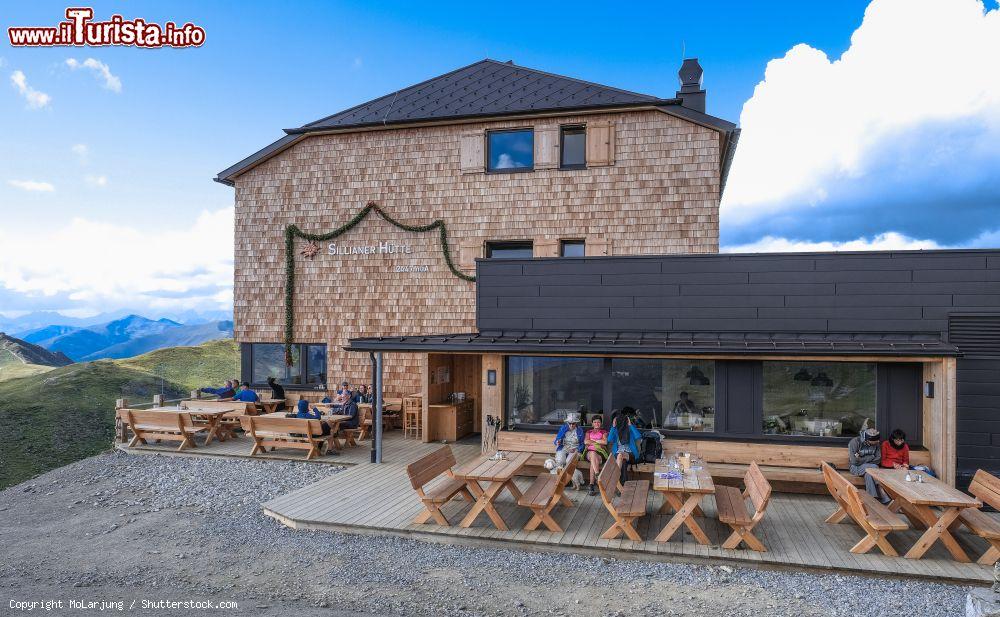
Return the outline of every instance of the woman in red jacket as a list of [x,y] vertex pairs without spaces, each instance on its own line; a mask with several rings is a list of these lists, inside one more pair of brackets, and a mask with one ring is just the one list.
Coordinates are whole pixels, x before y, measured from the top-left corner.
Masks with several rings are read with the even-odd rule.
[[897,428],[891,432],[890,438],[881,444],[881,467],[885,468],[902,469],[910,469],[922,472],[936,478],[936,475],[930,468],[923,465],[914,466],[910,465],[909,452],[909,447],[906,441],[906,435],[902,430]]

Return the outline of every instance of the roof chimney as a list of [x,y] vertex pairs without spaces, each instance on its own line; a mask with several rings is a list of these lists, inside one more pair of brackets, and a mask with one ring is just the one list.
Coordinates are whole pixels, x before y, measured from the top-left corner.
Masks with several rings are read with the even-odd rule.
[[706,106],[706,91],[701,87],[702,83],[703,70],[696,57],[684,60],[678,73],[681,85],[681,89],[676,94],[677,98],[681,99],[682,106],[704,113]]

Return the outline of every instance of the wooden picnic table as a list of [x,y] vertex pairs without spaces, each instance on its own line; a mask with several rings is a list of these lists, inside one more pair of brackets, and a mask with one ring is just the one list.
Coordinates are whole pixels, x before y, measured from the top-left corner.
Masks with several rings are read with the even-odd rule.
[[714,483],[707,466],[702,460],[692,457],[690,470],[683,473],[681,478],[669,479],[660,476],[671,471],[667,459],[658,459],[655,464],[652,490],[663,494],[664,500],[658,512],[663,515],[673,510],[674,514],[654,540],[658,542],[667,542],[681,526],[685,525],[698,542],[703,545],[711,544],[709,538],[694,517],[704,515],[700,505],[704,497],[715,492]]
[[[341,451],[345,445],[352,447],[357,445],[352,434],[348,432],[344,434],[345,444],[341,444],[338,438],[338,434],[341,423],[352,418],[348,415],[338,414],[324,414],[322,416],[321,421],[325,422],[330,428],[329,444],[336,450]],[[261,414],[260,417],[287,418],[287,412],[271,412],[273,413]]]
[[285,403],[285,399],[261,398],[258,402],[261,406],[266,414],[276,413],[278,405]]
[[[494,460],[491,455],[483,455],[457,468],[453,472],[455,476],[464,480],[471,493],[476,497],[476,502],[470,511],[460,523],[460,527],[469,528],[480,514],[485,511],[496,527],[500,530],[507,531],[509,527],[496,509],[494,503],[505,487],[510,492],[516,503],[522,496],[513,479],[515,475],[529,460],[531,453],[525,452],[510,452],[504,459]],[[479,482],[488,482],[489,486],[484,490]]]
[[893,500],[888,507],[895,512],[902,511],[916,528],[927,528],[924,533],[904,556],[910,559],[919,559],[938,541],[942,542],[956,561],[967,563],[971,561],[949,529],[964,509],[982,507],[981,501],[962,492],[937,479],[921,472],[909,471],[911,475],[920,474],[924,482],[906,482],[905,477],[908,470],[879,468],[867,470]]
[[206,436],[205,445],[209,445],[214,438],[223,443],[228,437],[227,432],[223,430],[221,423],[223,416],[235,410],[222,408],[216,409],[184,409],[180,407],[153,407],[148,411],[183,413],[191,417],[197,417],[204,421],[209,430]]

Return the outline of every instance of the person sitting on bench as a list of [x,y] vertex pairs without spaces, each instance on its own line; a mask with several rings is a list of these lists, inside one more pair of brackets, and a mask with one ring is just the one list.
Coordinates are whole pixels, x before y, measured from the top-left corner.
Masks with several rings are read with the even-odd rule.
[[874,428],[863,428],[860,434],[852,439],[848,445],[849,455],[848,459],[850,473],[856,476],[864,478],[867,492],[884,504],[888,504],[891,500],[885,492],[878,484],[872,476],[866,473],[868,468],[878,468],[881,461],[881,452],[879,447],[880,439],[880,432]]
[[568,412],[564,423],[560,428],[553,442],[556,447],[554,459],[556,468],[562,469],[568,464],[570,456],[579,456],[583,454],[585,446],[584,441],[584,432],[580,425],[580,412]]
[[297,404],[297,411],[295,415],[296,418],[302,419],[321,420],[322,432],[323,436],[329,436],[331,430],[326,421],[323,421],[322,415],[317,408],[313,408],[310,412],[309,403],[306,399],[300,399]]
[[254,390],[251,389],[248,382],[243,382],[242,386],[239,389],[233,396],[233,400],[237,401],[255,403],[259,401],[259,397]]
[[607,433],[602,427],[603,419],[601,415],[595,415],[592,419],[592,428],[585,434],[585,444],[587,451],[587,459],[590,463],[589,478],[589,493],[592,497],[597,494],[596,484],[596,480],[599,475],[600,470],[604,461],[608,459],[607,444],[608,446]]
[[350,416],[350,418],[340,423],[340,427],[343,429],[356,429],[359,424],[359,410],[356,402],[351,398],[346,401],[340,410],[340,414]]
[[641,433],[632,423],[630,416],[635,411],[630,407],[624,407],[621,412],[615,415],[612,427],[607,438],[611,448],[611,452],[621,469],[621,482],[625,482],[627,478],[627,472],[629,464],[638,462],[640,458],[639,445],[641,438]]
[[924,465],[910,466],[909,448],[904,431],[898,428],[891,431],[889,439],[881,444],[881,460],[880,464],[882,468],[902,469],[919,471],[936,478],[936,474],[928,467]]
[[200,389],[199,391],[205,393],[215,395],[219,398],[231,398],[235,393],[235,385],[231,380],[227,380],[223,386],[218,388],[206,387]]

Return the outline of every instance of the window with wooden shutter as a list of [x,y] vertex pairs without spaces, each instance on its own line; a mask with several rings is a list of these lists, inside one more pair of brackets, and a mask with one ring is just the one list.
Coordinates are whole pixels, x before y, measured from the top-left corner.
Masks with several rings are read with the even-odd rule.
[[474,273],[476,266],[475,259],[483,257],[484,242],[480,239],[466,239],[459,242],[458,268],[464,272],[469,273]]
[[586,158],[588,167],[613,165],[615,161],[615,139],[614,124],[609,122],[588,123],[586,133]]
[[559,257],[559,239],[554,239],[545,238],[535,240],[533,257]]
[[485,135],[483,131],[463,133],[460,139],[461,163],[461,171],[463,174],[468,173],[481,173],[485,171],[485,166],[484,143]]
[[559,129],[555,126],[544,126],[535,128],[534,150],[535,148],[534,159],[534,169],[552,169],[558,167],[559,159]]
[[607,256],[611,255],[611,245],[609,240],[603,237],[589,236],[586,238],[585,249],[585,255],[589,257],[592,256]]

